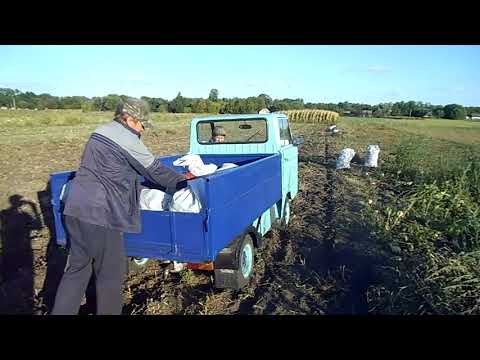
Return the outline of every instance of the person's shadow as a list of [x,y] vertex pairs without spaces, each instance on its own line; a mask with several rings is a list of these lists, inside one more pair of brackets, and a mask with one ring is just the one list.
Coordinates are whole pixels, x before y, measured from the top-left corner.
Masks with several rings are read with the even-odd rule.
[[[50,314],[54,305],[56,293],[64,272],[67,263],[68,253],[68,246],[61,246],[56,243],[54,219],[53,210],[50,202],[51,198],[51,193],[50,182],[48,182],[46,189],[37,193],[44,221],[49,230],[50,237],[46,252],[46,259],[47,265],[45,278],[42,289],[38,295],[42,301],[42,314]],[[88,314],[95,313],[96,308],[95,287],[93,276],[87,288],[87,303],[80,308],[80,314]],[[67,234],[67,243],[68,241],[68,232]]]
[[0,314],[32,314],[34,303],[34,278],[33,267],[32,236],[31,231],[42,229],[42,222],[36,204],[23,198],[23,196],[16,194],[9,197],[10,207],[0,212],[0,232],[1,238],[0,261]]

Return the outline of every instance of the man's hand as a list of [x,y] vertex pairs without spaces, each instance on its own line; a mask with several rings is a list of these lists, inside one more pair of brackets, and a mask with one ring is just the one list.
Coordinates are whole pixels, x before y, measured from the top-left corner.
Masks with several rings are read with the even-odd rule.
[[190,172],[188,172],[185,174],[185,178],[188,180],[194,179],[197,177]]

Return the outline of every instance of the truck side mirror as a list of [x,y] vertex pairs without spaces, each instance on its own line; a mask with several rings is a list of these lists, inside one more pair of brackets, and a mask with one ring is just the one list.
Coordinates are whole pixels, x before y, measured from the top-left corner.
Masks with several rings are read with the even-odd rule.
[[293,139],[293,145],[295,146],[299,146],[304,144],[304,138],[303,136],[299,136]]

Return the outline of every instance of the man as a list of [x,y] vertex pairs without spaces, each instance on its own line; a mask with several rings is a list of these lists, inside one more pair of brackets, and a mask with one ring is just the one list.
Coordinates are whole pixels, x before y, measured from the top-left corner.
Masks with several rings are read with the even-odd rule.
[[69,257],[65,271],[58,289],[52,314],[78,314],[80,305],[92,273],[92,262],[95,279],[97,299],[97,314],[120,314],[123,306],[122,287],[126,270],[126,260],[122,232],[141,232],[139,201],[140,184],[138,174],[163,187],[166,192],[172,194],[176,191],[187,186],[185,177],[161,164],[160,160],[154,157],[139,138],[146,127],[152,127],[148,121],[148,108],[146,102],[133,98],[128,98],[117,107],[113,121],[98,127],[91,136],[85,147],[80,166],[70,186],[64,208],[65,223],[70,243]]
[[221,126],[215,126],[212,133],[212,137],[211,142],[216,143],[221,143],[225,142],[226,133],[225,129]]

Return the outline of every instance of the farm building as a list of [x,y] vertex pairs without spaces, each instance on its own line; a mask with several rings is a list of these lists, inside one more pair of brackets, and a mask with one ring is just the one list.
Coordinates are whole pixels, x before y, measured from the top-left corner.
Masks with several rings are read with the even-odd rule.
[[474,113],[467,115],[467,117],[465,118],[472,120],[480,120],[480,113]]
[[362,110],[361,113],[361,117],[372,117],[373,113],[373,111],[369,110]]

